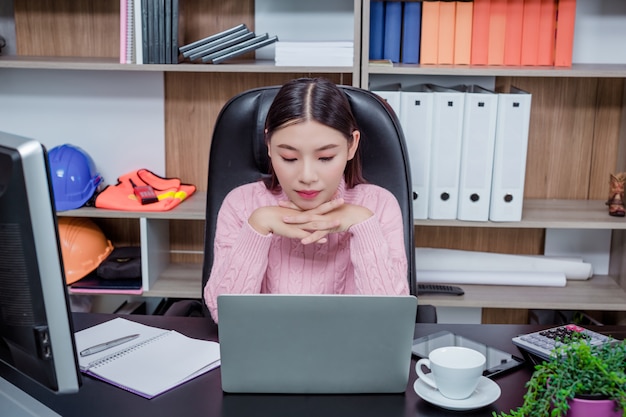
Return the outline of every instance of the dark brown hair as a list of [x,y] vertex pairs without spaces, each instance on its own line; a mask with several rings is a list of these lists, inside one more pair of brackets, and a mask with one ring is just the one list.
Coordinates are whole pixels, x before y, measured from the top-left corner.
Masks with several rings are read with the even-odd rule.
[[[353,139],[352,133],[359,130],[347,98],[344,92],[331,81],[321,78],[300,78],[288,82],[281,87],[269,108],[265,123],[265,141],[268,146],[274,132],[287,126],[312,120],[336,130],[345,136],[350,145]],[[358,148],[354,158],[348,161],[344,170],[344,179],[348,189],[364,182]],[[266,187],[272,191],[280,190],[280,185],[272,167],[270,163],[270,176],[264,179]]]

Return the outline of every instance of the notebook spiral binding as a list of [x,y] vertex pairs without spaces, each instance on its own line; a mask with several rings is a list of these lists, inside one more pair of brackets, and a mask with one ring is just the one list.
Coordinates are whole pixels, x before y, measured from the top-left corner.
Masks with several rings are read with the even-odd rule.
[[168,331],[164,331],[164,332],[153,337],[143,341],[130,346],[122,350],[103,357],[99,359],[88,364],[88,369],[96,368],[102,366],[136,350],[142,347],[155,341],[171,334],[172,333]]

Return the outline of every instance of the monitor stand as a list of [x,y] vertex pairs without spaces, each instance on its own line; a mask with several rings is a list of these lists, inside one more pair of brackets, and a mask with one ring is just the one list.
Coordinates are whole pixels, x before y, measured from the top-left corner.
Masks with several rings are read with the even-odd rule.
[[63,417],[34,398],[5,379],[0,377],[0,416],[23,417]]

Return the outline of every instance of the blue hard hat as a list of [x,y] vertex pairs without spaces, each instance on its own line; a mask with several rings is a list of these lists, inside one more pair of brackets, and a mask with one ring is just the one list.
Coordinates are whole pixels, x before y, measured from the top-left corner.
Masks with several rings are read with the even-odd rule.
[[75,209],[84,205],[94,194],[102,180],[91,157],[83,150],[76,146],[65,144],[53,148],[48,152],[48,156],[53,190],[56,209],[60,211]]

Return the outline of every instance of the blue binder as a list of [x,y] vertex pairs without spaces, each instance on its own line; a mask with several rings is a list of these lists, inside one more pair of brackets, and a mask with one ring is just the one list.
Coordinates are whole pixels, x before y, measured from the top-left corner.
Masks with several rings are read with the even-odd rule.
[[383,58],[383,52],[385,13],[383,1],[372,1],[370,4],[370,34],[369,45],[370,43],[369,56],[369,60],[379,60]]
[[403,63],[411,64],[415,64],[419,63],[421,27],[421,18],[422,2],[406,2],[404,6],[403,22],[404,32],[402,36],[402,50],[401,59]]
[[393,2],[385,2],[385,21],[384,34],[383,59],[388,59],[396,63],[400,62],[401,41],[402,31],[402,2]]

